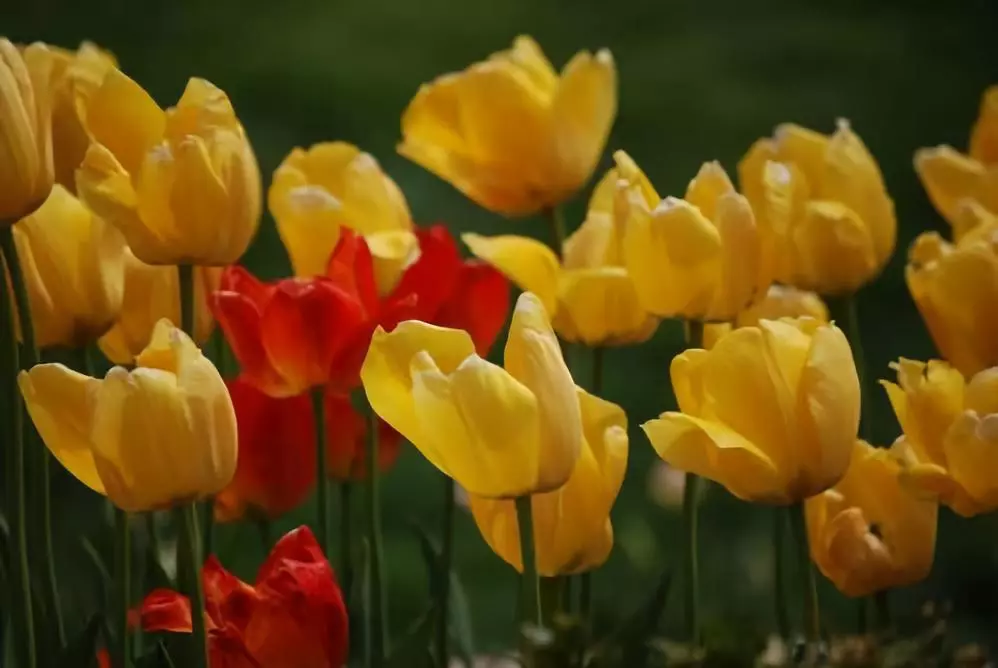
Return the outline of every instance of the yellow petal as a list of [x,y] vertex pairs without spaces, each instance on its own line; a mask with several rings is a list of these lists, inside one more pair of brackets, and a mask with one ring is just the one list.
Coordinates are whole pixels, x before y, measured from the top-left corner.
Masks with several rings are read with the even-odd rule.
[[419,258],[420,250],[418,238],[412,231],[402,229],[371,234],[364,238],[370,250],[372,257],[375,281],[379,295],[388,295],[398,284],[405,270]]
[[582,342],[590,346],[631,344],[643,342],[652,336],[657,326],[657,320],[646,312],[641,306],[632,280],[622,267],[605,267],[596,269],[569,271],[563,274],[560,287],[559,304],[553,323],[555,329],[564,340],[570,342]]
[[565,240],[562,251],[563,265],[566,270],[581,269],[588,269],[621,264],[620,250],[612,214],[590,211],[583,223]]
[[504,365],[507,371],[530,390],[537,399],[540,418],[540,441],[539,466],[536,491],[547,491],[562,486],[571,473],[582,446],[581,416],[574,383],[545,310],[540,300],[530,292],[524,292],[518,299],[514,309],[504,354]]
[[817,293],[801,290],[788,286],[774,284],[769,287],[765,297],[740,313],[736,323],[739,327],[756,325],[762,319],[775,320],[786,317],[794,318],[801,317],[809,317],[822,322],[828,322],[828,308]]
[[969,145],[969,153],[971,157],[987,165],[998,163],[998,85],[993,85],[987,88],[982,96],[979,115],[972,130]]
[[175,238],[167,239],[178,255],[173,261],[177,263],[188,263],[225,265],[237,261],[243,250],[233,256],[220,237],[225,238],[224,228],[230,223],[227,193],[219,175],[215,172],[206,142],[197,136],[188,136],[173,147],[174,171],[169,203],[175,222]]
[[550,97],[555,94],[558,81],[558,74],[545,55],[539,44],[530,35],[520,35],[515,38],[511,49],[493,54],[490,59],[504,62],[513,65],[521,70],[530,80],[535,89],[546,97]]
[[998,213],[998,170],[990,169],[979,162],[959,153],[947,145],[933,148],[920,149],[915,155],[915,167],[933,204],[943,217],[953,225],[958,220],[958,209],[964,199],[976,200],[990,210]]
[[841,203],[828,201],[815,200],[808,203],[803,219],[793,232],[793,243],[799,258],[797,286],[828,295],[852,293],[874,277],[880,268],[874,252],[873,240],[869,230],[855,212]]
[[720,266],[721,272],[718,288],[713,301],[706,314],[708,320],[732,320],[747,306],[763,294],[773,280],[773,270],[763,246],[765,242],[762,234],[758,228],[748,199],[734,192],[722,196],[716,201],[714,222],[722,241]]
[[608,512],[620,491],[627,468],[628,448],[627,417],[623,410],[617,405],[577,388],[584,433],[588,445],[599,468],[602,482],[601,488],[606,496]]
[[678,413],[664,413],[657,419],[646,422],[642,427],[659,456],[671,466],[715,481],[727,488],[734,495],[748,501],[767,503],[788,503],[784,482],[776,464],[760,449],[734,431],[716,423]]
[[993,414],[998,414],[998,367],[993,367],[975,374],[967,385],[965,393],[965,407],[981,416]]
[[544,244],[531,238],[512,235],[504,235],[493,237],[487,237],[467,232],[461,238],[475,256],[494,266],[507,276],[523,290],[535,293],[549,314],[557,310],[557,295],[560,267],[557,256]]
[[18,383],[28,411],[42,439],[53,456],[75,477],[88,487],[101,494],[105,494],[105,487],[98,473],[93,454],[91,438],[96,397],[100,384],[98,380],[75,372],[59,364],[42,364],[18,375]]
[[[710,357],[706,350],[691,348],[685,350],[673,359],[670,366],[670,378],[679,408],[683,413],[698,417],[703,415],[706,398],[704,383],[706,364]],[[710,348],[716,346],[716,342]]]
[[998,472],[998,415],[979,416],[972,411],[967,411],[958,418],[946,433],[944,444],[945,454],[950,476],[968,493],[981,508],[980,512],[986,512],[998,508],[998,484],[995,479]]
[[684,199],[690,204],[700,209],[701,213],[708,219],[715,220],[718,202],[722,196],[735,192],[734,187],[725,171],[718,161],[703,163],[696,177],[689,183]]
[[614,151],[613,157],[616,167],[617,177],[630,187],[636,187],[641,195],[643,201],[650,207],[654,207],[661,199],[648,178],[633,159],[623,150]]
[[817,185],[823,181],[826,167],[826,155],[829,145],[829,138],[822,134],[795,124],[788,123],[778,126],[774,134],[774,138],[779,160],[794,163],[803,173],[809,183]]
[[128,174],[137,175],[146,154],[163,138],[166,126],[166,116],[144,89],[116,68],[112,68],[106,74],[100,87],[91,98],[87,110],[87,126],[94,140],[108,149]]

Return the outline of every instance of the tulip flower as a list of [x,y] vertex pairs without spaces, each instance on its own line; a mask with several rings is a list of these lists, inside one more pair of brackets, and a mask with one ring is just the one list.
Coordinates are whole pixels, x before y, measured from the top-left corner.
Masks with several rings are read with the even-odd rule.
[[93,140],[76,175],[79,196],[97,214],[122,231],[133,253],[145,263],[159,265],[191,264],[221,266],[236,262],[251,242],[259,223],[261,187],[259,171],[254,154],[226,94],[203,79],[191,78],[177,106],[163,111],[141,87],[115,68],[110,68],[86,105],[86,125]]
[[[258,668],[268,666],[287,668],[340,668],[346,663],[348,643],[348,623],[347,612],[334,573],[309,529],[301,526],[280,539],[261,568],[253,585],[241,581],[224,569],[214,556],[209,557],[202,571],[205,593],[210,665],[231,668]],[[150,592],[139,609],[140,623],[147,632],[191,633],[191,607],[188,599],[175,592],[160,589]]]
[[917,151],[914,160],[916,170],[935,208],[953,227],[955,239],[959,240],[967,230],[961,208],[973,201],[993,214],[998,216],[998,86],[990,86],[983,95],[978,119],[972,131],[968,155],[961,154],[951,147],[943,145],[933,148],[924,148]]
[[[349,396],[327,391],[325,398],[326,422],[330,426],[327,432],[327,475],[331,478],[342,481],[361,481],[366,479],[368,475],[364,454],[369,441],[367,421],[352,405]],[[389,469],[396,462],[401,446],[400,435],[380,418],[378,424],[378,468],[382,471]]]
[[834,486],[846,472],[858,428],[860,405],[859,382],[848,342],[839,328],[807,318],[760,321],[759,326],[739,328],[723,336],[710,351],[690,348],[673,359],[670,376],[681,412],[667,412],[642,426],[660,457],[672,466],[718,482],[736,496],[749,501],[776,504],[793,504]]
[[39,43],[30,45],[21,52],[7,38],[0,38],[0,146],[4,147],[4,157],[0,162],[0,225],[15,223],[41,206],[48,197],[54,181],[51,133],[51,99],[49,87],[52,66],[47,47]]
[[565,242],[563,249],[563,263],[547,245],[528,237],[505,235],[490,238],[468,233],[461,237],[476,256],[498,268],[522,289],[536,294],[553,317],[554,330],[567,342],[582,342],[589,346],[620,345],[642,342],[651,337],[657,327],[657,320],[640,305],[634,282],[626,269],[607,260],[613,253],[607,248],[615,243],[613,220],[602,212],[591,212],[582,225]]
[[484,208],[506,215],[523,216],[556,206],[578,191],[591,176],[601,155],[617,111],[616,69],[610,52],[604,49],[593,55],[586,51],[576,54],[558,75],[533,38],[519,36],[511,48],[457,73],[446,74],[421,87],[403,114],[399,153],[439,176]]
[[923,363],[902,358],[895,366],[898,384],[881,380],[904,434],[894,445],[902,458],[903,477],[915,490],[935,498],[962,516],[969,517],[998,508],[998,377],[998,366],[983,370],[966,381],[959,371],[945,362],[936,360]]
[[998,299],[998,244],[995,234],[998,229],[998,216],[990,215],[979,203],[967,201],[960,209],[960,220],[964,221],[966,232],[954,245],[945,241],[935,232],[921,234],[911,246],[905,274],[909,290],[941,355],[968,377],[998,363],[998,321],[994,316],[994,305]]
[[187,502],[219,492],[231,479],[236,468],[237,448],[236,421],[231,400],[218,371],[184,333],[165,320],[158,322],[148,346],[136,357],[137,368],[130,372],[121,367],[112,367],[103,380],[79,374],[60,364],[39,364],[17,377],[29,414],[50,452],[77,479],[121,509],[130,512],[149,511]]
[[890,258],[896,242],[896,221],[893,202],[887,192],[879,167],[865,145],[844,120],[840,120],[836,130],[830,137],[793,124],[779,125],[773,137],[757,141],[738,165],[742,189],[752,206],[761,227],[774,237],[775,280],[829,296],[850,295],[876,277]]
[[325,274],[330,257],[338,242],[341,228],[346,227],[368,237],[376,264],[381,266],[385,291],[389,291],[403,269],[418,257],[418,244],[413,234],[411,216],[403,194],[372,156],[345,142],[327,142],[314,145],[306,151],[296,147],[275,171],[268,195],[268,202],[296,275],[306,277]]
[[119,316],[123,301],[126,247],[123,239],[117,230],[93,214],[60,185],[55,185],[48,199],[40,208],[13,227],[13,235],[24,276],[34,327],[36,343],[42,348],[52,346],[83,347],[94,341],[110,329]]
[[468,333],[415,321],[403,322],[390,332],[377,328],[360,373],[371,407],[439,469],[473,494],[491,498],[510,498],[555,490],[568,480],[580,455],[583,441],[579,404],[574,385],[541,300],[531,293],[523,293],[516,303],[505,350],[505,369],[480,358]]
[[106,74],[117,65],[115,57],[89,42],[83,42],[75,52],[51,46],[47,50],[51,60],[52,73],[49,80],[52,104],[52,135],[55,181],[71,192],[76,192],[76,171],[82,163],[91,141],[86,125],[86,107],[90,99],[100,86]]
[[[829,321],[828,309],[820,296],[813,292],[805,291],[788,286],[773,284],[769,288],[765,296],[754,304],[741,312],[735,317],[734,327],[756,326],[762,320],[776,320],[783,318],[811,317],[820,322],[825,323]],[[704,329],[704,348],[711,349],[718,339],[733,328],[731,323],[706,323]]]
[[[142,262],[126,249],[124,256],[124,286],[120,311],[116,323],[97,341],[104,355],[115,364],[130,365],[147,344],[157,323],[164,318],[172,322],[180,322],[179,278],[177,266],[149,265]],[[220,267],[199,267],[194,267],[194,341],[201,346],[209,339],[214,323],[211,312],[208,307],[208,297],[218,286],[222,271]]]
[[938,503],[918,498],[899,481],[900,465],[889,450],[873,447],[859,439],[855,444],[849,469],[836,486],[808,500],[805,504],[810,552],[820,571],[848,596],[859,597],[892,588],[913,584],[925,578],[931,570],[935,545]]
[[[575,468],[567,482],[556,490],[531,497],[539,575],[549,577],[574,574],[594,569],[606,561],[613,544],[613,533],[609,515],[624,478],[628,453],[627,420],[622,408],[577,389],[584,436],[584,444]],[[523,571],[518,528],[514,501],[507,499],[493,499],[472,495],[469,499],[471,511],[483,537],[496,554],[519,571]]]
[[[726,173],[717,162],[703,164],[698,175],[690,183],[684,199],[672,198],[660,199],[645,177],[632,175],[618,179],[615,213],[622,237],[621,248],[623,262],[632,278],[641,305],[654,315],[700,320],[730,320],[765,292],[772,280],[772,269],[766,235],[758,227],[747,199],[736,192]],[[618,152],[616,172],[640,171],[625,154]]]

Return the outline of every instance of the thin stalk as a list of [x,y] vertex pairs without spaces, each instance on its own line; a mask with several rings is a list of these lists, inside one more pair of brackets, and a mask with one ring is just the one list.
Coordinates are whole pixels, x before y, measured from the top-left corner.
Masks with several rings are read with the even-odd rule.
[[183,560],[185,567],[181,570],[178,562],[178,571],[184,574],[181,584],[191,603],[192,632],[188,652],[188,664],[192,668],[207,668],[208,664],[206,631],[204,618],[205,604],[201,572],[203,563],[199,544],[200,534],[198,527],[198,503],[191,503],[177,509],[181,526],[178,541],[178,558]]
[[544,627],[553,628],[556,615],[560,612],[561,606],[561,601],[564,595],[565,582],[568,578],[564,576],[557,576],[553,577],[539,577],[539,588]]
[[440,577],[439,589],[438,614],[435,643],[437,661],[444,666],[449,665],[449,656],[448,637],[450,584],[453,554],[453,528],[455,509],[455,482],[445,474],[442,478],[444,490],[444,499],[442,523]]
[[[700,593],[698,543],[698,510],[701,482],[699,477],[691,473],[685,473],[683,516],[684,531],[686,538],[683,557],[684,573],[684,604],[688,636],[692,645],[700,645],[699,603]],[[703,347],[704,324],[701,320],[687,320],[687,348],[699,348]]]
[[851,348],[858,377],[861,395],[861,406],[859,436],[869,442],[871,436],[870,431],[872,420],[869,401],[870,394],[867,390],[866,381],[866,363],[858,314],[857,300],[854,294],[826,299],[832,321],[836,322],[845,334]]
[[162,558],[161,546],[156,526],[155,511],[144,512],[144,517],[150,548],[155,556],[158,564]]
[[581,618],[588,621],[592,613],[592,583],[591,572],[585,572],[580,575],[580,600],[579,613]]
[[889,597],[889,590],[884,589],[877,592],[873,596],[877,613],[877,622],[880,632],[886,634],[890,633],[892,629],[892,618]]
[[204,511],[203,548],[202,552],[205,557],[212,554],[214,550],[214,496],[209,496],[203,503]]
[[[0,304],[3,308],[3,319],[7,324],[3,333],[5,365],[2,381],[6,383],[5,393],[8,398],[7,411],[8,415],[7,426],[10,437],[6,470],[8,475],[7,488],[9,493],[8,510],[11,514],[11,540],[12,546],[10,579],[12,584],[11,601],[13,612],[10,617],[15,626],[13,635],[19,650],[19,665],[25,668],[34,668],[36,664],[36,651],[30,574],[27,543],[26,473],[24,439],[24,411],[23,402],[17,383],[20,361],[15,322],[15,306],[3,280],[0,284]],[[11,275],[16,301],[18,292],[16,283],[23,285],[12,238],[12,226],[0,221],[0,254],[8,271],[4,273]]]
[[557,256],[561,256],[564,243],[567,237],[564,216],[564,210],[562,206],[556,205],[546,210],[546,216],[550,224],[552,240],[552,248]]
[[188,264],[182,264],[177,266],[178,274],[179,298],[181,317],[180,328],[193,339],[194,337],[194,322],[195,300],[194,290],[195,270],[195,266]]
[[128,514],[123,510],[115,509],[115,568],[116,588],[119,598],[119,605],[117,623],[117,635],[112,664],[117,668],[128,668],[132,665],[128,615],[131,603],[131,550],[130,531]]
[[523,569],[522,582],[525,617],[524,621],[540,626],[543,624],[543,619],[535,552],[535,543],[533,523],[531,496],[522,496],[515,500],[521,549],[521,556]]
[[774,564],[774,589],[775,609],[778,633],[781,639],[789,639],[790,629],[789,617],[787,607],[787,595],[785,579],[786,571],[784,539],[787,518],[784,509],[776,506],[773,510],[773,542]]
[[366,451],[366,461],[368,477],[367,493],[368,537],[370,548],[370,607],[372,642],[372,668],[380,668],[385,661],[387,642],[387,626],[385,616],[386,591],[384,585],[384,555],[382,537],[380,500],[379,438],[378,417],[370,405],[367,412],[368,422],[368,441]]
[[803,596],[803,610],[804,632],[805,637],[812,646],[816,646],[820,641],[820,617],[814,568],[810,556],[803,502],[799,502],[790,506],[791,526],[794,536],[798,561],[798,566],[801,578],[801,589]]
[[575,592],[574,590],[576,577],[572,576],[565,576],[564,581],[563,595],[560,605],[560,610],[567,615],[571,615],[575,613]]
[[326,455],[326,430],[324,388],[320,386],[313,389],[311,393],[315,425],[316,443],[316,477],[317,499],[317,518],[319,542],[327,558],[330,553],[329,535],[328,500],[328,487]]
[[354,574],[353,553],[353,524],[352,509],[353,483],[348,480],[344,480],[339,485],[340,503],[340,573],[342,580],[342,584],[348,607],[352,600]]

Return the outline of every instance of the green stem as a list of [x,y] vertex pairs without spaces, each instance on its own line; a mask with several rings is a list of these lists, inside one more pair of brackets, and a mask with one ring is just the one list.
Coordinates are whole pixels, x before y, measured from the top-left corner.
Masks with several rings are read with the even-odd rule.
[[856,600],[857,632],[860,635],[865,635],[868,631],[868,604],[869,602],[867,597],[862,597]]
[[453,554],[453,528],[455,509],[455,482],[445,474],[442,478],[444,490],[444,501],[442,523],[440,576],[438,610],[438,617],[436,631],[436,656],[439,664],[445,666],[449,665],[449,656],[448,637],[450,584]]
[[[691,473],[686,473],[684,488],[683,523],[686,540],[684,546],[684,602],[688,637],[693,645],[700,645],[699,600],[700,589],[699,582],[698,531],[698,511],[701,482],[699,477]],[[699,348],[703,347],[704,323],[698,320],[687,320],[687,348]]]
[[202,552],[205,557],[212,554],[214,550],[214,496],[209,496],[203,504],[204,508],[203,548]]
[[784,538],[787,518],[784,509],[776,506],[773,510],[773,543],[774,565],[774,589],[775,609],[778,633],[780,638],[785,640],[789,638],[790,630],[789,617],[787,607],[787,595],[785,579],[786,565],[785,561]]
[[[36,651],[27,541],[26,475],[24,437],[24,412],[23,401],[17,383],[20,361],[15,322],[15,306],[3,280],[0,284],[0,304],[5,325],[3,335],[4,353],[6,363],[2,379],[6,384],[8,420],[7,425],[12,442],[6,449],[8,453],[7,467],[8,510],[11,514],[11,539],[12,547],[10,580],[12,584],[11,605],[14,611],[10,617],[14,625],[14,635],[20,654],[19,665],[23,668],[34,668],[36,664]],[[19,291],[23,297],[23,283],[13,242],[12,226],[0,220],[0,253],[7,271],[0,273],[1,278],[5,273],[10,275],[16,302]],[[30,326],[30,317],[27,323],[20,323],[26,339]]]
[[188,264],[177,265],[179,292],[179,299],[181,314],[180,328],[193,339],[194,337],[194,322],[195,300],[194,290],[195,270],[195,266]]
[[131,603],[131,548],[129,518],[125,511],[116,508],[115,513],[115,575],[120,607],[117,611],[118,615],[117,637],[114,649],[115,653],[112,663],[116,668],[131,668],[131,653],[130,649],[128,616]]
[[161,547],[156,526],[155,511],[144,512],[144,519],[150,548],[156,558],[157,563],[160,563],[162,556]]
[[877,592],[873,596],[877,613],[877,622],[880,632],[886,634],[890,633],[892,629],[892,617],[890,607],[889,594],[889,590],[885,589]]
[[557,256],[561,257],[564,243],[567,237],[564,216],[564,210],[562,206],[556,205],[546,210],[546,214],[551,228],[551,233],[553,244],[552,248]]
[[553,628],[555,619],[561,607],[561,601],[564,595],[566,576],[557,576],[553,577],[539,577],[539,588],[544,627]]
[[320,386],[313,389],[311,393],[315,426],[317,511],[318,536],[320,545],[327,557],[330,553],[328,507],[329,508],[326,447],[326,430],[324,388]]
[[815,646],[820,642],[820,617],[814,568],[810,557],[810,553],[803,502],[799,502],[790,506],[791,527],[794,535],[799,570],[801,578],[801,590],[803,594],[804,634],[808,642]]
[[859,436],[865,440],[869,441],[871,437],[870,431],[872,420],[872,416],[869,402],[870,394],[867,390],[866,383],[866,363],[858,314],[857,300],[854,294],[837,297],[831,297],[826,299],[831,318],[844,332],[851,348],[859,381],[861,405]]
[[539,587],[539,581],[535,553],[535,542],[532,513],[531,496],[522,496],[515,500],[521,549],[523,598],[525,606],[525,621],[539,626],[543,625],[543,618]]
[[386,591],[384,585],[384,556],[382,536],[380,500],[379,433],[377,413],[368,405],[368,442],[365,455],[368,475],[367,495],[368,525],[368,539],[370,547],[370,596],[372,644],[372,668],[380,668],[385,661],[387,642],[387,626],[385,616]]
[[208,668],[207,643],[204,617],[205,605],[202,580],[202,571],[203,561],[199,545],[200,537],[198,526],[198,504],[193,502],[177,509],[181,526],[178,541],[178,559],[183,560],[183,569],[178,565],[178,571],[183,573],[181,584],[191,603],[192,632],[188,653],[188,664],[192,668]]
[[349,608],[352,598],[354,573],[353,556],[353,532],[352,501],[353,483],[348,480],[344,480],[339,485],[340,501],[340,573],[343,591]]
[[592,613],[592,572],[585,572],[580,575],[580,600],[579,613],[582,620],[589,621]]

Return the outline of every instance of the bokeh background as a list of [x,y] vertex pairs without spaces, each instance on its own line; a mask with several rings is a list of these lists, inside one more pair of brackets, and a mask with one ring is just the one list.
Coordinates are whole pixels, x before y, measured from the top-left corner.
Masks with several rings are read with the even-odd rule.
[[[859,310],[872,377],[888,377],[888,362],[900,355],[924,359],[934,351],[903,283],[906,245],[922,230],[943,228],[915,177],[911,157],[916,148],[945,142],[963,149],[984,87],[998,81],[998,4],[992,0],[862,0],[834,2],[714,0],[300,0],[280,2],[253,0],[3,0],[0,4],[0,31],[18,41],[42,40],[71,48],[87,38],[116,53],[123,68],[165,106],[175,102],[190,75],[207,78],[228,92],[256,148],[265,180],[291,148],[329,139],[347,139],[373,154],[404,191],[417,223],[446,222],[454,232],[525,233],[547,239],[547,225],[539,219],[508,221],[477,208],[446,184],[395,154],[400,114],[420,83],[504,48],[521,32],[534,35],[558,67],[579,49],[611,48],[620,71],[620,111],[601,170],[614,149],[625,148],[664,194],[680,194],[704,160],[717,159],[731,172],[748,146],[783,120],[829,132],[838,117],[848,118],[879,160],[896,205],[900,228],[896,255],[882,277],[860,296]],[[668,363],[683,343],[678,323],[664,323],[654,341],[639,348],[609,350],[604,395],[626,407],[632,426],[628,478],[613,515],[617,544],[609,564],[594,577],[599,623],[607,625],[639,605],[659,576],[680,555],[679,513],[649,500],[649,477],[657,460],[636,424],[674,406],[668,383]],[[702,565],[707,633],[718,642],[746,644],[772,627],[770,509],[741,504],[716,487],[709,489],[702,510]],[[991,517],[959,522],[943,511],[936,568],[928,581],[894,597],[895,613],[912,612],[925,600],[951,601],[961,634],[987,635],[998,619],[998,526]],[[436,530],[442,492],[440,475],[409,448],[384,481],[391,625],[400,631],[425,607],[427,581],[412,523]],[[457,521],[457,567],[471,603],[476,641],[483,648],[503,647],[511,639],[516,588],[513,572],[486,548],[468,514]],[[100,526],[101,503],[65,475],[58,475],[56,528],[62,582],[78,590],[95,576],[80,541]],[[220,528],[216,546],[224,564],[250,579],[263,556],[252,524]],[[287,261],[269,216],[244,263],[271,278],[287,273]],[[888,445],[899,431],[882,392],[874,387],[875,441]],[[825,584],[821,589],[830,627],[849,628],[855,612]],[[679,596],[673,595],[664,623],[667,631],[680,626]],[[571,228],[582,220],[587,191],[567,209]],[[279,523],[282,529],[310,519],[313,514],[306,507]],[[91,603],[84,593],[66,594],[80,610]],[[580,376],[588,374],[585,361],[577,357]]]

